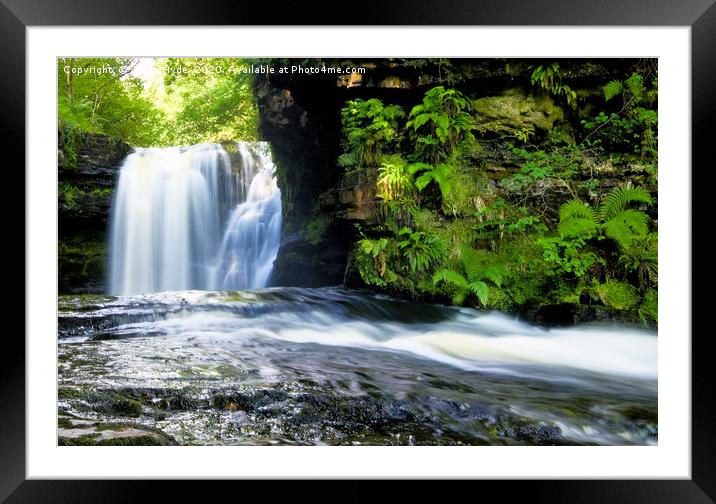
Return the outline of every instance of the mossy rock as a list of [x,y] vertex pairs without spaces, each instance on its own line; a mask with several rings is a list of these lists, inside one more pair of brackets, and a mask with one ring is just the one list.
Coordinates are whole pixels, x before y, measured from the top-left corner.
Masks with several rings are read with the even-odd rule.
[[637,304],[638,300],[638,295],[636,289],[628,283],[622,282],[615,280],[608,280],[597,287],[596,292],[599,298],[605,306],[618,310],[629,310]]
[[564,119],[564,112],[562,108],[555,104],[552,98],[543,94],[539,95],[527,94],[520,88],[506,90],[502,95],[480,98],[473,101],[473,113],[476,123],[476,129],[478,133],[514,136],[518,134],[534,135],[537,130],[551,130],[555,122]]

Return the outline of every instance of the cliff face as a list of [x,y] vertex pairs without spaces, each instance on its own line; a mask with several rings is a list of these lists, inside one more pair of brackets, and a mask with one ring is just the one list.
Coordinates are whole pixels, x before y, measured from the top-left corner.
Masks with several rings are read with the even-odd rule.
[[[273,285],[326,285],[342,283],[353,278],[350,269],[346,272],[351,247],[357,235],[354,225],[379,221],[374,174],[339,167],[337,160],[341,150],[341,109],[347,100],[377,98],[388,104],[398,104],[407,112],[422,99],[425,92],[435,85],[455,87],[473,98],[473,115],[476,121],[476,147],[466,167],[486,191],[506,191],[499,182],[522,168],[511,150],[500,138],[526,134],[539,146],[554,142],[575,143],[574,130],[581,120],[595,113],[595,105],[601,101],[601,85],[627,67],[627,62],[615,61],[606,62],[577,60],[561,62],[561,78],[580,96],[580,108],[572,110],[530,83],[530,61],[488,60],[421,60],[409,62],[405,60],[285,60],[284,65],[300,64],[318,66],[361,66],[365,73],[348,75],[314,74],[265,75],[258,78],[255,87],[260,113],[260,137],[272,143],[284,208],[284,239],[275,265]],[[540,205],[555,210],[571,196],[561,187],[549,187],[541,194],[539,201],[524,201],[528,205]],[[636,167],[634,173],[610,171],[608,166],[599,166],[597,177],[601,188],[612,186],[625,177],[633,177],[637,183],[644,174]],[[505,194],[510,199],[522,195]],[[593,194],[581,195],[588,201]]]
[[60,135],[58,158],[58,230],[59,234],[58,253],[58,287],[60,293],[102,293],[105,288],[107,255],[107,230],[112,199],[120,164],[131,149],[125,142],[102,135],[81,135],[72,143]]

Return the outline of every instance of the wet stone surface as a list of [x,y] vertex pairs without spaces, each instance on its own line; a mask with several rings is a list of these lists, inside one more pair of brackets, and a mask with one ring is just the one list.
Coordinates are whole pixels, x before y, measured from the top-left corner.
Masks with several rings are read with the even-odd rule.
[[[264,292],[214,293],[183,292],[120,298],[79,296],[61,298],[58,349],[58,436],[60,444],[103,445],[279,445],[508,445],[655,444],[657,440],[656,380],[648,373],[607,372],[591,362],[569,361],[571,366],[557,366],[553,362],[508,358],[484,348],[521,330],[534,339],[563,337],[503,319],[483,319],[487,315],[437,307],[421,307],[337,289],[272,289]],[[446,345],[463,331],[467,335],[460,347]]]

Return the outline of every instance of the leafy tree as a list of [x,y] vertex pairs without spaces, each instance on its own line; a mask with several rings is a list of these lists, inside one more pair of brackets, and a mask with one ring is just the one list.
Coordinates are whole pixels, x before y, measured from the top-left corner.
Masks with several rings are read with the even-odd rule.
[[144,83],[139,79],[132,76],[132,70],[136,67],[137,59],[133,58],[65,58],[58,61],[58,114],[60,121],[65,127],[87,132],[102,133],[123,139],[132,145],[145,146],[154,144],[154,139],[160,136],[164,115],[144,93]]
[[160,60],[159,65],[163,81],[155,84],[157,93],[164,107],[170,110],[169,136],[174,144],[188,144],[237,140],[254,140],[258,138],[258,109],[255,103],[252,89],[253,75],[244,70],[251,61],[234,58],[170,58]]
[[58,112],[62,141],[79,132],[100,133],[119,138],[132,145],[140,147],[256,139],[258,115],[251,88],[252,75],[242,71],[247,61],[234,58],[179,58],[159,59],[154,62],[155,78],[150,82],[144,82],[134,74],[139,60],[135,58],[67,58],[58,60]]

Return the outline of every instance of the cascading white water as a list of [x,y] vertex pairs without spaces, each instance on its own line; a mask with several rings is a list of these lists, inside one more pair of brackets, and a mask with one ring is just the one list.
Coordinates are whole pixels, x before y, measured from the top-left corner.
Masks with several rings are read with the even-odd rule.
[[[280,193],[273,175],[273,169],[267,170],[266,166],[272,166],[267,147],[263,146],[254,153],[258,163],[241,163],[247,166],[257,165],[260,169],[251,174],[249,188],[244,187],[246,196],[245,201],[236,207],[229,219],[219,254],[221,261],[218,273],[219,277],[217,284],[222,288],[234,289],[243,288],[258,288],[266,285],[273,268],[273,262],[277,254],[280,242],[281,224],[281,202]],[[245,151],[246,144],[240,145],[243,160],[250,158],[252,153]],[[243,177],[247,182],[250,177]]]
[[109,293],[114,294],[131,294],[177,290],[198,289],[202,290],[264,288],[269,279],[280,241],[281,219],[280,193],[274,177],[274,167],[266,144],[242,142],[237,144],[241,167],[234,173],[228,155],[221,145],[207,144],[183,147],[139,149],[128,156],[121,169],[112,211],[110,244]]

